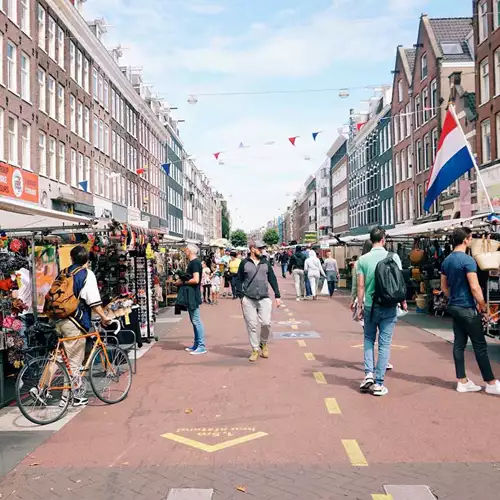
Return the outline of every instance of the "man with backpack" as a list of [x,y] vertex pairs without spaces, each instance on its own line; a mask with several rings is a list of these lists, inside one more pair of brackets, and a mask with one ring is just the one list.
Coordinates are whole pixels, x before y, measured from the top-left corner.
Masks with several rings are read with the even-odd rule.
[[299,301],[305,299],[306,292],[305,289],[305,276],[304,267],[305,261],[308,256],[303,253],[301,245],[297,245],[295,249],[295,253],[291,257],[288,264],[288,270],[290,275],[293,275],[296,292],[296,300]]
[[[55,322],[56,330],[61,337],[67,338],[76,337],[88,333],[91,327],[91,319],[92,313],[100,316],[102,324],[106,327],[110,322],[103,309],[100,295],[95,274],[88,267],[89,254],[83,246],[78,245],[71,250],[70,254],[72,265],[61,272],[52,285],[45,299],[44,311],[51,320]],[[79,370],[83,363],[85,352],[86,339],[78,339],[64,342],[65,350],[73,370]],[[73,406],[82,406],[88,404],[88,398],[73,398]]]
[[[389,391],[384,385],[385,374],[389,359],[393,333],[397,318],[397,308],[399,303],[406,311],[406,286],[403,278],[401,261],[397,254],[389,253],[385,248],[385,230],[377,226],[370,233],[370,239],[373,246],[371,251],[360,258],[357,265],[357,271],[358,285],[357,289],[358,307],[358,319],[364,319],[364,358],[365,378],[360,386],[361,392],[369,392],[377,396],[385,396]],[[374,360],[374,347],[378,331],[378,358],[376,368]]]

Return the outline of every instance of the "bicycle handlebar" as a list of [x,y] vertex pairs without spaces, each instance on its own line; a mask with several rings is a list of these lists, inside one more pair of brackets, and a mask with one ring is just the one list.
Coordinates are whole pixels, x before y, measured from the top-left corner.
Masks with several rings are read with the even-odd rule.
[[110,325],[112,324],[116,324],[117,326],[115,331],[111,333],[112,332],[107,332],[110,333],[113,335],[117,335],[120,332],[121,328],[121,324],[119,320],[118,319],[114,319],[110,321]]

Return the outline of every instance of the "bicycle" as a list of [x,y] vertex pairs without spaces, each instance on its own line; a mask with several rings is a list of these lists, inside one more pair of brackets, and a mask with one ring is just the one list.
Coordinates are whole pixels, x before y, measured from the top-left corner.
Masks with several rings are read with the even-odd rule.
[[[84,397],[88,389],[86,375],[90,383],[91,389],[100,400],[108,404],[115,404],[124,400],[130,391],[132,380],[132,366],[127,353],[117,345],[106,345],[101,336],[100,332],[97,330],[90,333],[68,338],[58,337],[56,347],[46,356],[33,357],[27,362],[18,375],[15,388],[17,405],[24,416],[33,423],[43,425],[54,423],[63,417],[74,398]],[[89,338],[95,339],[91,352],[82,369],[72,367],[64,346],[64,342]],[[120,323],[115,320],[111,322],[117,324],[115,335],[120,331]]]

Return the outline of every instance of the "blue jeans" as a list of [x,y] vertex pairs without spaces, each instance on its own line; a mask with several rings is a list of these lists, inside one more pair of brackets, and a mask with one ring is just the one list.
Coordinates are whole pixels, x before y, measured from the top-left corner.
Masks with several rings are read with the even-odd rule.
[[[375,380],[376,384],[383,385],[386,370],[390,355],[390,351],[394,329],[397,319],[397,307],[381,307],[376,304],[373,308],[373,315],[371,307],[364,310],[364,362],[365,374],[371,373],[375,373]],[[376,368],[374,358],[374,346],[377,336],[377,328],[379,333],[378,340],[378,358]]]
[[200,312],[200,308],[198,307],[193,310],[188,310],[191,323],[192,323],[194,331],[194,346],[197,348],[205,348],[205,338],[204,327],[201,321]]
[[306,296],[312,296],[312,292],[310,282],[308,277],[306,275],[305,280],[305,286]]

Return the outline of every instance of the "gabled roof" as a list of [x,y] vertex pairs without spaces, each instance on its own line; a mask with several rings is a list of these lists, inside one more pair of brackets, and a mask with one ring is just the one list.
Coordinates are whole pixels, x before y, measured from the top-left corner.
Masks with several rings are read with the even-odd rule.
[[[428,25],[433,33],[429,33],[436,57],[442,57],[443,61],[460,61],[469,62],[473,60],[466,40],[473,27],[471,17],[455,18],[427,18],[427,16],[422,16],[428,20]],[[462,49],[463,54],[444,54],[441,43],[452,42],[459,43]]]
[[[408,83],[411,84],[414,64],[415,58],[415,49],[411,49],[403,48],[402,46],[398,46],[396,59],[396,63],[395,70],[398,64],[397,59],[399,57]],[[396,85],[393,86],[396,88]]]
[[[409,67],[410,72],[410,76],[412,74],[414,69],[415,59],[416,49],[409,49],[405,48],[404,51]],[[411,76],[410,79],[411,81]]]

